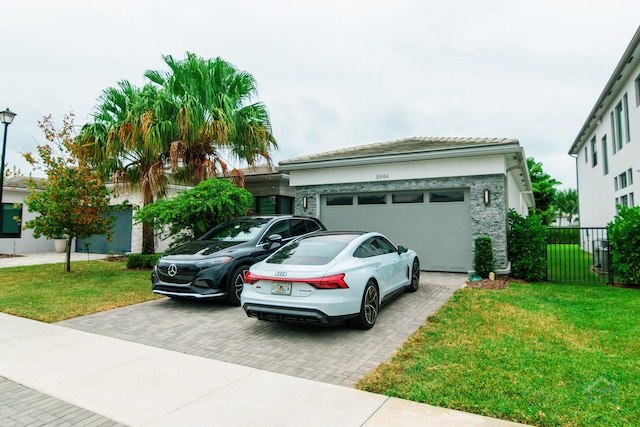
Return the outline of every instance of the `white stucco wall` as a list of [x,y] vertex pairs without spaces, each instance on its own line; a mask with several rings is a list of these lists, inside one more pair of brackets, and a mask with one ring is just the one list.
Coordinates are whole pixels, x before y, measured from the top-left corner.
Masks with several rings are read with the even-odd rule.
[[[47,252],[55,250],[54,241],[41,237],[37,239],[33,238],[33,229],[26,230],[22,229],[20,238],[0,238],[0,253],[5,254],[16,254],[38,252]],[[8,203],[19,203],[23,204],[22,209],[22,224],[36,217],[35,213],[28,212],[27,206],[24,204],[24,200],[27,196],[28,192],[26,188],[15,188],[5,187],[2,200],[3,204]]]
[[351,166],[329,167],[318,169],[294,170],[290,171],[290,185],[295,186],[321,185],[379,181],[390,181],[412,179],[482,175],[504,174],[506,169],[504,155],[487,155],[489,156],[466,157],[398,162],[389,161],[388,163],[376,164],[363,164]]

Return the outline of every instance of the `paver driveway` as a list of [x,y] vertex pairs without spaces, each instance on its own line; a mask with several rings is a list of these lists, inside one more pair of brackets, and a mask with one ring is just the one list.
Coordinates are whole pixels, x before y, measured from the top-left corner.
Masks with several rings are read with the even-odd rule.
[[356,330],[345,327],[315,327],[267,322],[247,317],[241,308],[226,306],[219,303],[202,301],[175,301],[167,298],[107,311],[60,322],[59,325],[194,355],[303,378],[351,387],[370,370],[389,358],[402,343],[459,288],[465,283],[467,276],[462,274],[434,273],[422,272],[419,290],[415,293],[404,293],[383,308],[373,329],[366,331]]

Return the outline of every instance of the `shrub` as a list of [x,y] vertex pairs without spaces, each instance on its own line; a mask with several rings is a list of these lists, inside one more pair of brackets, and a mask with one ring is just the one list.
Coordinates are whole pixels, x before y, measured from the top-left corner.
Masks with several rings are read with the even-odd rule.
[[486,236],[476,238],[475,243],[474,268],[477,275],[483,278],[488,278],[490,273],[494,270],[493,254],[492,247],[492,242],[490,237]]
[[508,252],[512,265],[512,273],[514,277],[523,279],[527,281],[539,281],[545,278],[546,266],[546,232],[540,215],[533,215],[525,218],[520,215],[514,210],[510,210],[508,216],[509,220],[508,243],[509,248]]
[[160,258],[161,254],[130,254],[127,259],[127,269],[145,269],[152,268],[156,264],[158,259]]
[[624,207],[620,207],[614,221],[609,223],[607,227],[612,260],[612,266],[614,273],[621,282],[628,284],[640,284],[640,207],[628,208]]
[[580,229],[571,227],[547,227],[548,232],[547,235],[548,235],[547,244],[581,244],[580,233]]

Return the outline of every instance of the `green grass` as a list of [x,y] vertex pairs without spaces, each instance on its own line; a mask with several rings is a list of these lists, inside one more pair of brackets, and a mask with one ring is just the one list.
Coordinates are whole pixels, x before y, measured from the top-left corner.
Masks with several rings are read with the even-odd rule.
[[[392,358],[360,381],[357,386],[363,390],[538,426],[640,426],[640,346],[637,341],[640,334],[640,291],[596,285],[513,284],[506,290],[462,289],[405,343]],[[616,385],[615,403],[608,395],[595,392],[590,400],[588,394],[589,386],[601,377]]]
[[8,267],[0,269],[0,311],[10,314],[46,322],[53,322],[158,298],[151,290],[149,270],[127,270],[125,262],[103,261],[82,261],[72,263],[71,273],[64,273],[64,264],[56,264],[21,267]]
[[547,280],[551,282],[556,281],[593,282],[607,283],[607,276],[599,276],[590,269],[593,264],[593,254],[586,251],[582,250],[578,244],[549,244],[547,247],[547,257],[548,261],[547,268]]

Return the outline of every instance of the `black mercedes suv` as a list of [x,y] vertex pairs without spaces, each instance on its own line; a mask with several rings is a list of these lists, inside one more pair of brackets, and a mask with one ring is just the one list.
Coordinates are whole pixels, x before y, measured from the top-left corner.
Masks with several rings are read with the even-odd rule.
[[153,292],[175,298],[213,298],[224,299],[228,304],[238,306],[244,283],[244,276],[251,265],[265,258],[284,244],[297,237],[307,234],[326,229],[319,220],[311,217],[291,215],[281,216],[251,216],[232,219],[217,226],[198,239],[165,252],[154,267],[151,277]]

